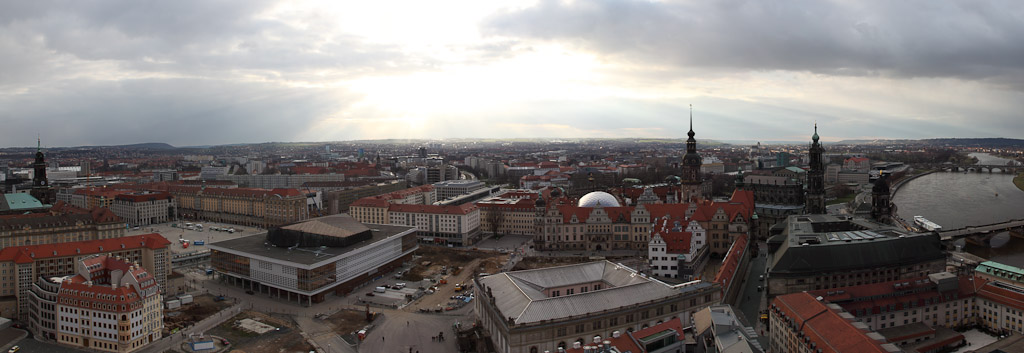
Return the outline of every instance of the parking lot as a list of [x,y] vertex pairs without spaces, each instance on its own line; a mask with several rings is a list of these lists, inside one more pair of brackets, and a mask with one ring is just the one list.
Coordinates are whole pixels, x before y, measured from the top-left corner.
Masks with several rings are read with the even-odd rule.
[[[183,254],[205,249],[205,245],[197,245],[194,241],[199,241],[206,244],[248,236],[265,232],[267,230],[250,227],[245,227],[228,224],[218,223],[202,223],[202,231],[194,227],[195,222],[192,223],[194,230],[183,228],[179,226],[184,226],[187,222],[169,222],[141,227],[137,230],[131,228],[126,235],[136,235],[152,233],[159,233],[172,243],[169,248],[173,254]],[[211,230],[215,227],[220,228],[234,228],[236,232],[232,233],[224,231],[219,231]],[[189,240],[188,247],[183,246],[183,241],[179,241],[179,239]],[[179,227],[172,227],[172,224],[177,224]]]

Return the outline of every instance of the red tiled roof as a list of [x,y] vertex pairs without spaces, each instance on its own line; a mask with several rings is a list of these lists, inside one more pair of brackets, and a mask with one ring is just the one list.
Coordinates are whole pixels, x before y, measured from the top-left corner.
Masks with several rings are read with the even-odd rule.
[[[912,301],[916,307],[924,306],[929,299],[939,303],[972,297],[978,293],[978,289],[985,284],[985,279],[966,276],[959,277],[959,284],[956,296],[947,298],[945,293],[938,292],[933,283],[926,276],[917,278],[859,285],[838,288],[809,291],[812,296],[821,296],[826,300],[840,305],[848,312],[855,313],[860,310],[864,310],[866,314],[880,314],[883,308],[889,309],[889,305],[893,306],[893,310],[903,310]],[[901,287],[895,287],[898,282]]]
[[736,239],[723,260],[722,266],[715,277],[714,282],[719,283],[724,290],[727,290],[734,279],[747,244],[747,234],[740,234]]
[[157,192],[155,193],[140,194],[138,193],[126,193],[118,195],[114,198],[117,200],[121,200],[131,202],[146,202],[158,200],[168,200],[172,198],[171,194],[164,192]]
[[367,197],[355,201],[350,205],[356,207],[375,207],[384,208],[388,207],[389,203],[387,199],[376,197]]
[[531,211],[535,210],[536,206],[536,202],[534,200],[527,198],[520,199],[516,199],[515,202],[509,203],[489,203],[484,200],[476,203],[478,207],[482,209],[487,208],[493,208],[525,210]]
[[296,166],[291,169],[297,174],[326,174],[329,170],[325,167],[307,166]]
[[165,248],[171,243],[158,233],[146,234],[99,240],[46,244],[26,246],[13,246],[0,249],[0,261],[13,261],[17,263],[28,263],[38,259],[73,256],[77,255],[98,254],[126,249],[148,248],[153,249]]
[[[140,283],[140,289],[144,290],[157,285],[156,281],[148,273],[145,269],[138,267],[132,269],[132,265],[123,260],[104,255],[98,257],[81,260],[87,265],[98,265],[90,271],[89,279],[80,274],[67,279],[61,283],[61,289],[66,289],[70,291],[62,291],[58,296],[79,299],[77,306],[89,308],[92,302],[111,304],[130,304],[142,299],[143,293],[137,292],[133,286],[122,285],[115,288],[110,285],[111,270],[120,270],[126,274],[130,273]],[[132,311],[130,307],[123,309],[115,305],[112,311],[119,312]]]
[[824,353],[856,352],[865,353],[886,353],[887,351],[881,347],[882,342],[876,341],[867,336],[865,332],[853,326],[852,322],[841,317],[838,312],[831,310],[822,302],[817,300],[810,294],[806,292],[777,296],[773,301],[773,309],[795,321],[797,330],[804,333],[805,337]]
[[76,195],[84,195],[92,197],[98,197],[113,198],[120,194],[127,192],[127,191],[123,189],[113,188],[97,188],[91,187],[89,188],[80,188],[75,190],[74,193]]
[[[666,331],[672,331],[676,333],[676,341],[684,341],[684,334],[681,320],[677,317],[660,324],[648,327],[635,332],[622,332],[618,338],[612,337],[602,337],[600,341],[609,341],[612,346],[617,348],[621,352],[647,353],[646,349],[637,343],[638,340]],[[566,349],[566,353],[583,353],[583,348],[576,349],[570,346]],[[583,346],[596,346],[591,337],[587,337]]]
[[224,196],[243,197],[258,198],[274,196],[287,197],[303,196],[302,192],[296,189],[286,188],[265,189],[255,188],[205,188],[194,186],[169,186],[167,191],[171,193],[182,193],[191,194],[201,192],[205,195],[213,195]]
[[753,209],[755,203],[754,196],[754,192],[751,190],[740,190],[736,189],[733,193],[731,197],[731,202],[737,202],[749,208]]
[[689,204],[649,204],[643,206],[649,213],[652,220],[661,218],[667,216],[671,218],[685,218],[687,209],[689,208]]
[[557,208],[559,212],[563,217],[563,223],[567,224],[572,222],[572,216],[575,215],[578,223],[585,223],[588,217],[593,208],[589,207],[580,207],[573,205],[558,205]]
[[[996,284],[998,282],[989,282],[979,287],[978,294],[980,297],[1006,305],[1019,310],[1024,310],[1024,293],[1023,293],[1000,286]],[[980,280],[980,277],[976,277],[975,281]]]
[[430,205],[408,204],[391,204],[389,207],[389,212],[425,213],[438,214],[455,214],[466,215],[477,209],[477,205],[471,203],[460,205]]
[[683,231],[684,232],[671,232],[659,233],[666,244],[666,250],[668,254],[688,254],[690,251],[692,233]]

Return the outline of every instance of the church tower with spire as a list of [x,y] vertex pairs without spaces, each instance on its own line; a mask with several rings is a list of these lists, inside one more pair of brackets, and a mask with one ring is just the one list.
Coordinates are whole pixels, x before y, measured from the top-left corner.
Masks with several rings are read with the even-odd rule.
[[890,188],[887,176],[888,175],[884,174],[875,182],[872,192],[872,204],[871,217],[877,221],[884,223],[891,224],[895,206],[890,199]]
[[55,196],[48,182],[46,174],[46,167],[45,157],[41,149],[41,139],[37,139],[37,151],[33,165],[34,170],[33,181],[33,185],[30,191],[30,195],[34,197],[44,204],[51,204],[56,201],[54,196]]
[[683,198],[678,202],[684,202],[684,200],[692,200],[693,197],[702,198],[701,185],[703,182],[700,170],[702,163],[702,158],[697,152],[695,136],[693,129],[692,104],[690,107],[690,128],[686,145],[686,153],[683,157],[682,164],[682,172],[681,185],[683,189]]
[[816,122],[814,127],[815,131],[812,137],[812,143],[809,150],[810,167],[807,177],[807,194],[805,212],[808,214],[826,214],[825,204],[824,175],[823,154],[824,150],[819,141],[819,136],[817,132]]

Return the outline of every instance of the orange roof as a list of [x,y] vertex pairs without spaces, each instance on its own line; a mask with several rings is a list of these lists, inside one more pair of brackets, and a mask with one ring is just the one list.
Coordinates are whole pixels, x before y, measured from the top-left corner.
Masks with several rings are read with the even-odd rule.
[[[947,297],[945,293],[939,293],[927,276],[917,278],[859,285],[832,289],[825,289],[809,291],[812,296],[821,296],[826,300],[840,305],[848,312],[855,313],[860,310],[865,310],[865,314],[878,314],[882,312],[882,308],[888,308],[891,304],[894,310],[900,310],[908,308],[909,303],[914,303],[916,307],[924,306],[929,299],[933,302],[946,302],[971,297],[977,294],[980,287],[986,283],[985,279],[966,276],[959,277],[959,284],[956,298]],[[901,283],[900,287],[895,287],[897,283]]]
[[108,188],[99,188],[91,187],[89,188],[82,188],[74,190],[74,194],[79,195],[84,195],[92,197],[98,197],[113,198],[120,194],[127,192],[127,191],[122,189]]
[[536,202],[529,198],[522,198],[518,199],[515,199],[515,201],[510,203],[489,203],[486,199],[476,203],[481,209],[486,208],[490,208],[513,209],[526,210],[533,211],[536,207]]
[[108,239],[24,246],[13,246],[0,249],[0,261],[13,261],[17,263],[29,263],[39,259],[73,256],[77,255],[100,254],[116,250],[146,248],[153,249],[164,248],[171,244],[164,237],[156,233]]
[[391,204],[389,207],[389,212],[425,213],[438,214],[458,214],[463,215],[468,214],[477,209],[477,205],[471,203],[460,205],[429,205],[407,204]]
[[740,234],[736,239],[723,260],[722,266],[716,275],[714,281],[722,286],[723,290],[727,289],[734,279],[747,244],[747,234]]
[[116,196],[115,199],[120,200],[131,202],[146,202],[158,200],[167,200],[172,198],[170,194],[165,192],[158,192],[154,193],[148,193],[144,194],[136,193],[127,193],[121,194]]
[[[989,282],[979,288],[978,293],[980,297],[1006,305],[1019,310],[1024,310],[1024,294],[1014,290],[998,285],[997,282]],[[976,282],[981,279],[979,277],[975,277]]]
[[258,198],[274,196],[289,197],[303,196],[302,192],[296,189],[286,188],[265,189],[255,188],[204,188],[197,186],[169,186],[167,191],[171,193],[196,193],[201,192],[205,195],[211,195]]
[[[67,289],[67,291],[62,291],[57,295],[63,298],[71,298],[79,300],[68,304],[89,308],[93,302],[112,304],[130,304],[142,299],[143,293],[137,292],[133,286],[119,286],[115,288],[110,285],[112,270],[119,270],[126,274],[129,273],[137,279],[142,290],[157,286],[156,280],[149,276],[147,271],[140,267],[135,267],[127,262],[113,257],[104,255],[98,257],[80,260],[88,266],[97,265],[91,268],[88,279],[79,273],[61,283],[61,289]],[[112,311],[119,312],[132,311],[131,307],[123,309],[115,305]]]
[[818,301],[810,294],[806,292],[778,296],[773,300],[772,309],[778,314],[794,320],[798,331],[803,332],[806,338],[824,353],[857,352],[869,353],[873,352],[885,353],[888,351],[881,347],[882,342],[877,341],[867,336],[866,332],[854,327],[852,321],[842,318],[838,312],[829,309],[824,302]]

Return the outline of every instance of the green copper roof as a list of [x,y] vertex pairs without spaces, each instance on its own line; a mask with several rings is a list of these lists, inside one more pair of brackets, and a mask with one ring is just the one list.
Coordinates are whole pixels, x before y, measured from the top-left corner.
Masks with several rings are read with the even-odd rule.
[[4,194],[0,197],[3,201],[0,205],[0,209],[13,211],[37,209],[45,207],[40,201],[27,193],[14,193],[12,194]]
[[1024,269],[992,261],[985,261],[980,264],[976,269],[976,271],[999,277],[1007,277],[1000,274],[1000,271],[1012,273],[1016,275],[1024,275]]

